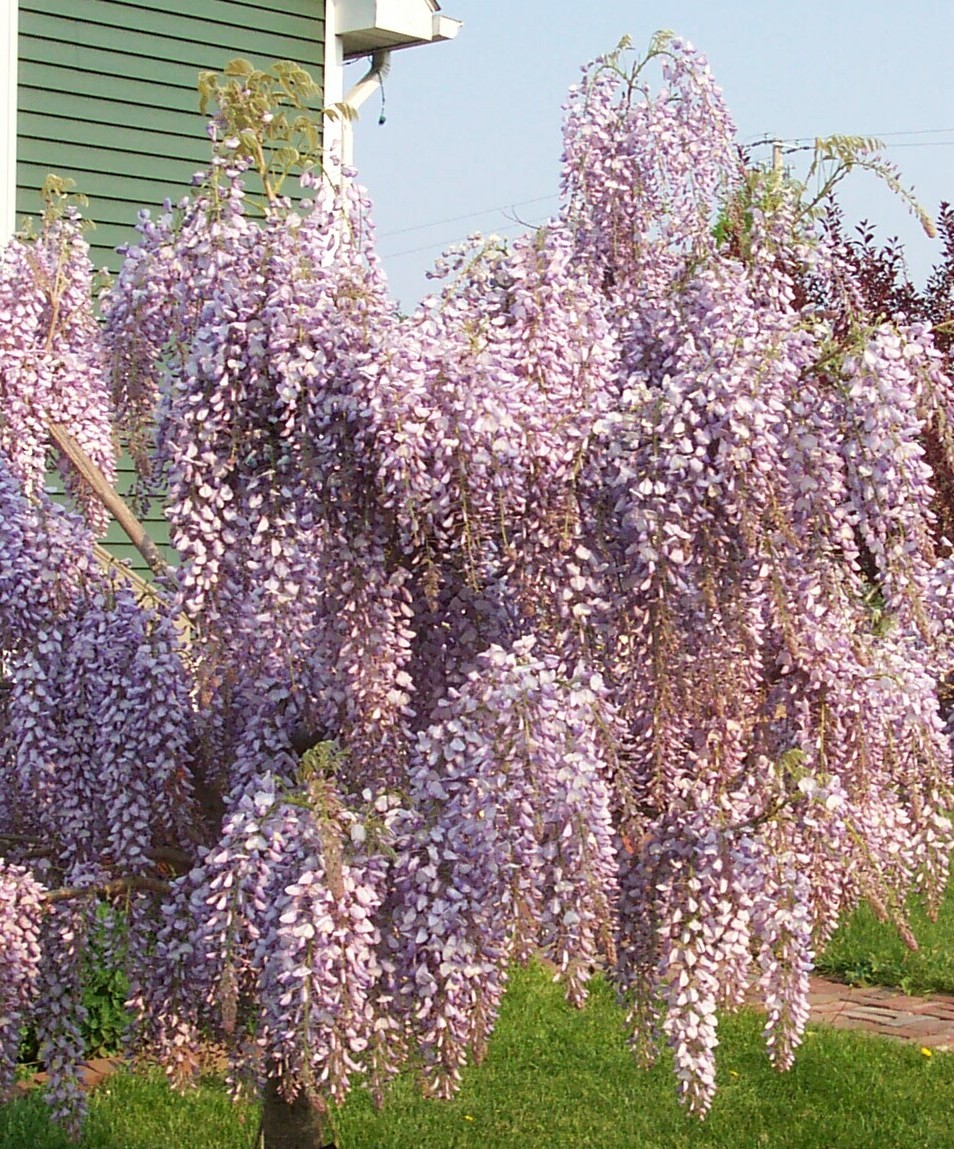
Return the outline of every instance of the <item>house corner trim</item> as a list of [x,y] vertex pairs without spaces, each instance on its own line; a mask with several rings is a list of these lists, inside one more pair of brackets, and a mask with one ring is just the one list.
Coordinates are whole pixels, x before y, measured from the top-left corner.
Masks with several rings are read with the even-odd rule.
[[16,199],[18,40],[18,0],[0,0],[0,66],[3,70],[0,74],[0,91],[0,238],[5,239],[16,231]]

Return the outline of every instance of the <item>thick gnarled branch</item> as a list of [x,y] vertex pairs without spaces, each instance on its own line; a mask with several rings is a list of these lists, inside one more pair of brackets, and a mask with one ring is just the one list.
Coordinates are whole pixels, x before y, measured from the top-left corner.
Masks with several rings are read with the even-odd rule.
[[[144,851],[146,857],[159,864],[170,866],[181,872],[188,872],[196,863],[195,857],[181,848],[170,845],[159,845]],[[0,833],[0,851],[6,844],[30,850],[34,856],[53,856],[58,848],[53,844],[35,836],[9,833]]]
[[53,439],[97,497],[116,520],[143,557],[150,569],[158,576],[169,575],[171,570],[145,529],[72,434],[62,424],[52,423],[49,429]]

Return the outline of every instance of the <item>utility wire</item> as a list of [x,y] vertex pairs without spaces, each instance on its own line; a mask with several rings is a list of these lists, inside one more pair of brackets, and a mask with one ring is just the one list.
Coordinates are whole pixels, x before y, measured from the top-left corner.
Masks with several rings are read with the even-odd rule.
[[914,147],[935,147],[954,146],[954,140],[942,141],[904,142],[888,145],[889,148]]
[[[517,208],[558,200],[560,196],[551,194],[510,203],[382,233],[377,237],[381,240],[428,230],[438,227],[511,211]],[[886,144],[886,150],[904,147],[937,147],[954,146],[954,140],[927,140],[905,141],[903,137],[954,134],[954,127],[942,128],[916,129],[866,133],[864,138],[895,139],[899,142]],[[785,155],[814,150],[816,137],[781,137],[764,134],[744,144],[746,148],[783,144],[788,146],[782,150]],[[386,258],[397,258],[445,247],[454,240],[435,242],[398,252],[386,254]],[[494,230],[499,233],[506,233],[528,225],[513,223]]]
[[888,138],[896,136],[921,135],[929,135],[942,134],[954,132],[954,127],[949,128],[923,129],[890,132],[870,133],[878,138]]
[[[886,140],[899,137],[950,134],[954,133],[954,127],[946,128],[911,130],[890,132],[878,132],[864,133],[864,138]],[[744,143],[745,147],[765,146],[777,143],[813,147],[816,137],[781,137],[769,135],[762,135],[755,139]],[[947,146],[951,141],[921,141],[912,143],[900,143],[886,144],[886,147],[917,146]]]
[[[438,241],[411,249],[407,249],[397,252],[382,252],[382,257],[388,259],[394,259],[410,255],[447,247],[456,242],[461,242],[451,239]],[[528,227],[541,226],[543,221],[537,224],[525,224],[516,222],[494,229],[494,234],[504,234],[520,229],[524,230]]]
[[451,223],[456,223],[491,214],[500,213],[517,208],[559,199],[558,195],[553,194],[497,206],[457,216],[395,230],[380,234],[378,238],[383,239],[445,225]]

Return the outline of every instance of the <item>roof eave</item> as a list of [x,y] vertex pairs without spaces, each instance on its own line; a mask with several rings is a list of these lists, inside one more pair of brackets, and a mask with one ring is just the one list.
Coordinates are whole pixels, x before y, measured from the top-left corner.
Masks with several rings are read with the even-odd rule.
[[353,59],[382,49],[395,50],[455,39],[462,22],[443,15],[434,0],[338,0],[337,34],[341,37],[344,59]]

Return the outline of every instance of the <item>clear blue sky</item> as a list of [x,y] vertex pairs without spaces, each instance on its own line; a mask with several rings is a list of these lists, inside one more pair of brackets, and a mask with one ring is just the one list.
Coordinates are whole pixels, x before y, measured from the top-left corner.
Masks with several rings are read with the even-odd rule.
[[[642,48],[657,28],[670,28],[706,53],[745,143],[771,134],[790,141],[835,133],[879,135],[930,212],[944,199],[954,201],[954,4],[949,0],[797,0],[639,0],[442,0],[442,11],[465,22],[456,41],[395,53],[386,88],[386,125],[378,127],[379,99],[368,100],[356,129],[356,163],[374,199],[380,249],[396,295],[407,310],[428,290],[423,274],[443,247],[476,230],[514,235],[520,228],[512,217],[538,224],[557,208],[562,102],[582,63],[613,47],[625,32]],[[866,175],[851,178],[844,202],[853,216],[873,219],[883,236],[898,234],[908,242],[914,277],[924,278],[936,250],[897,202]],[[363,61],[347,68],[346,88],[366,69]]]

